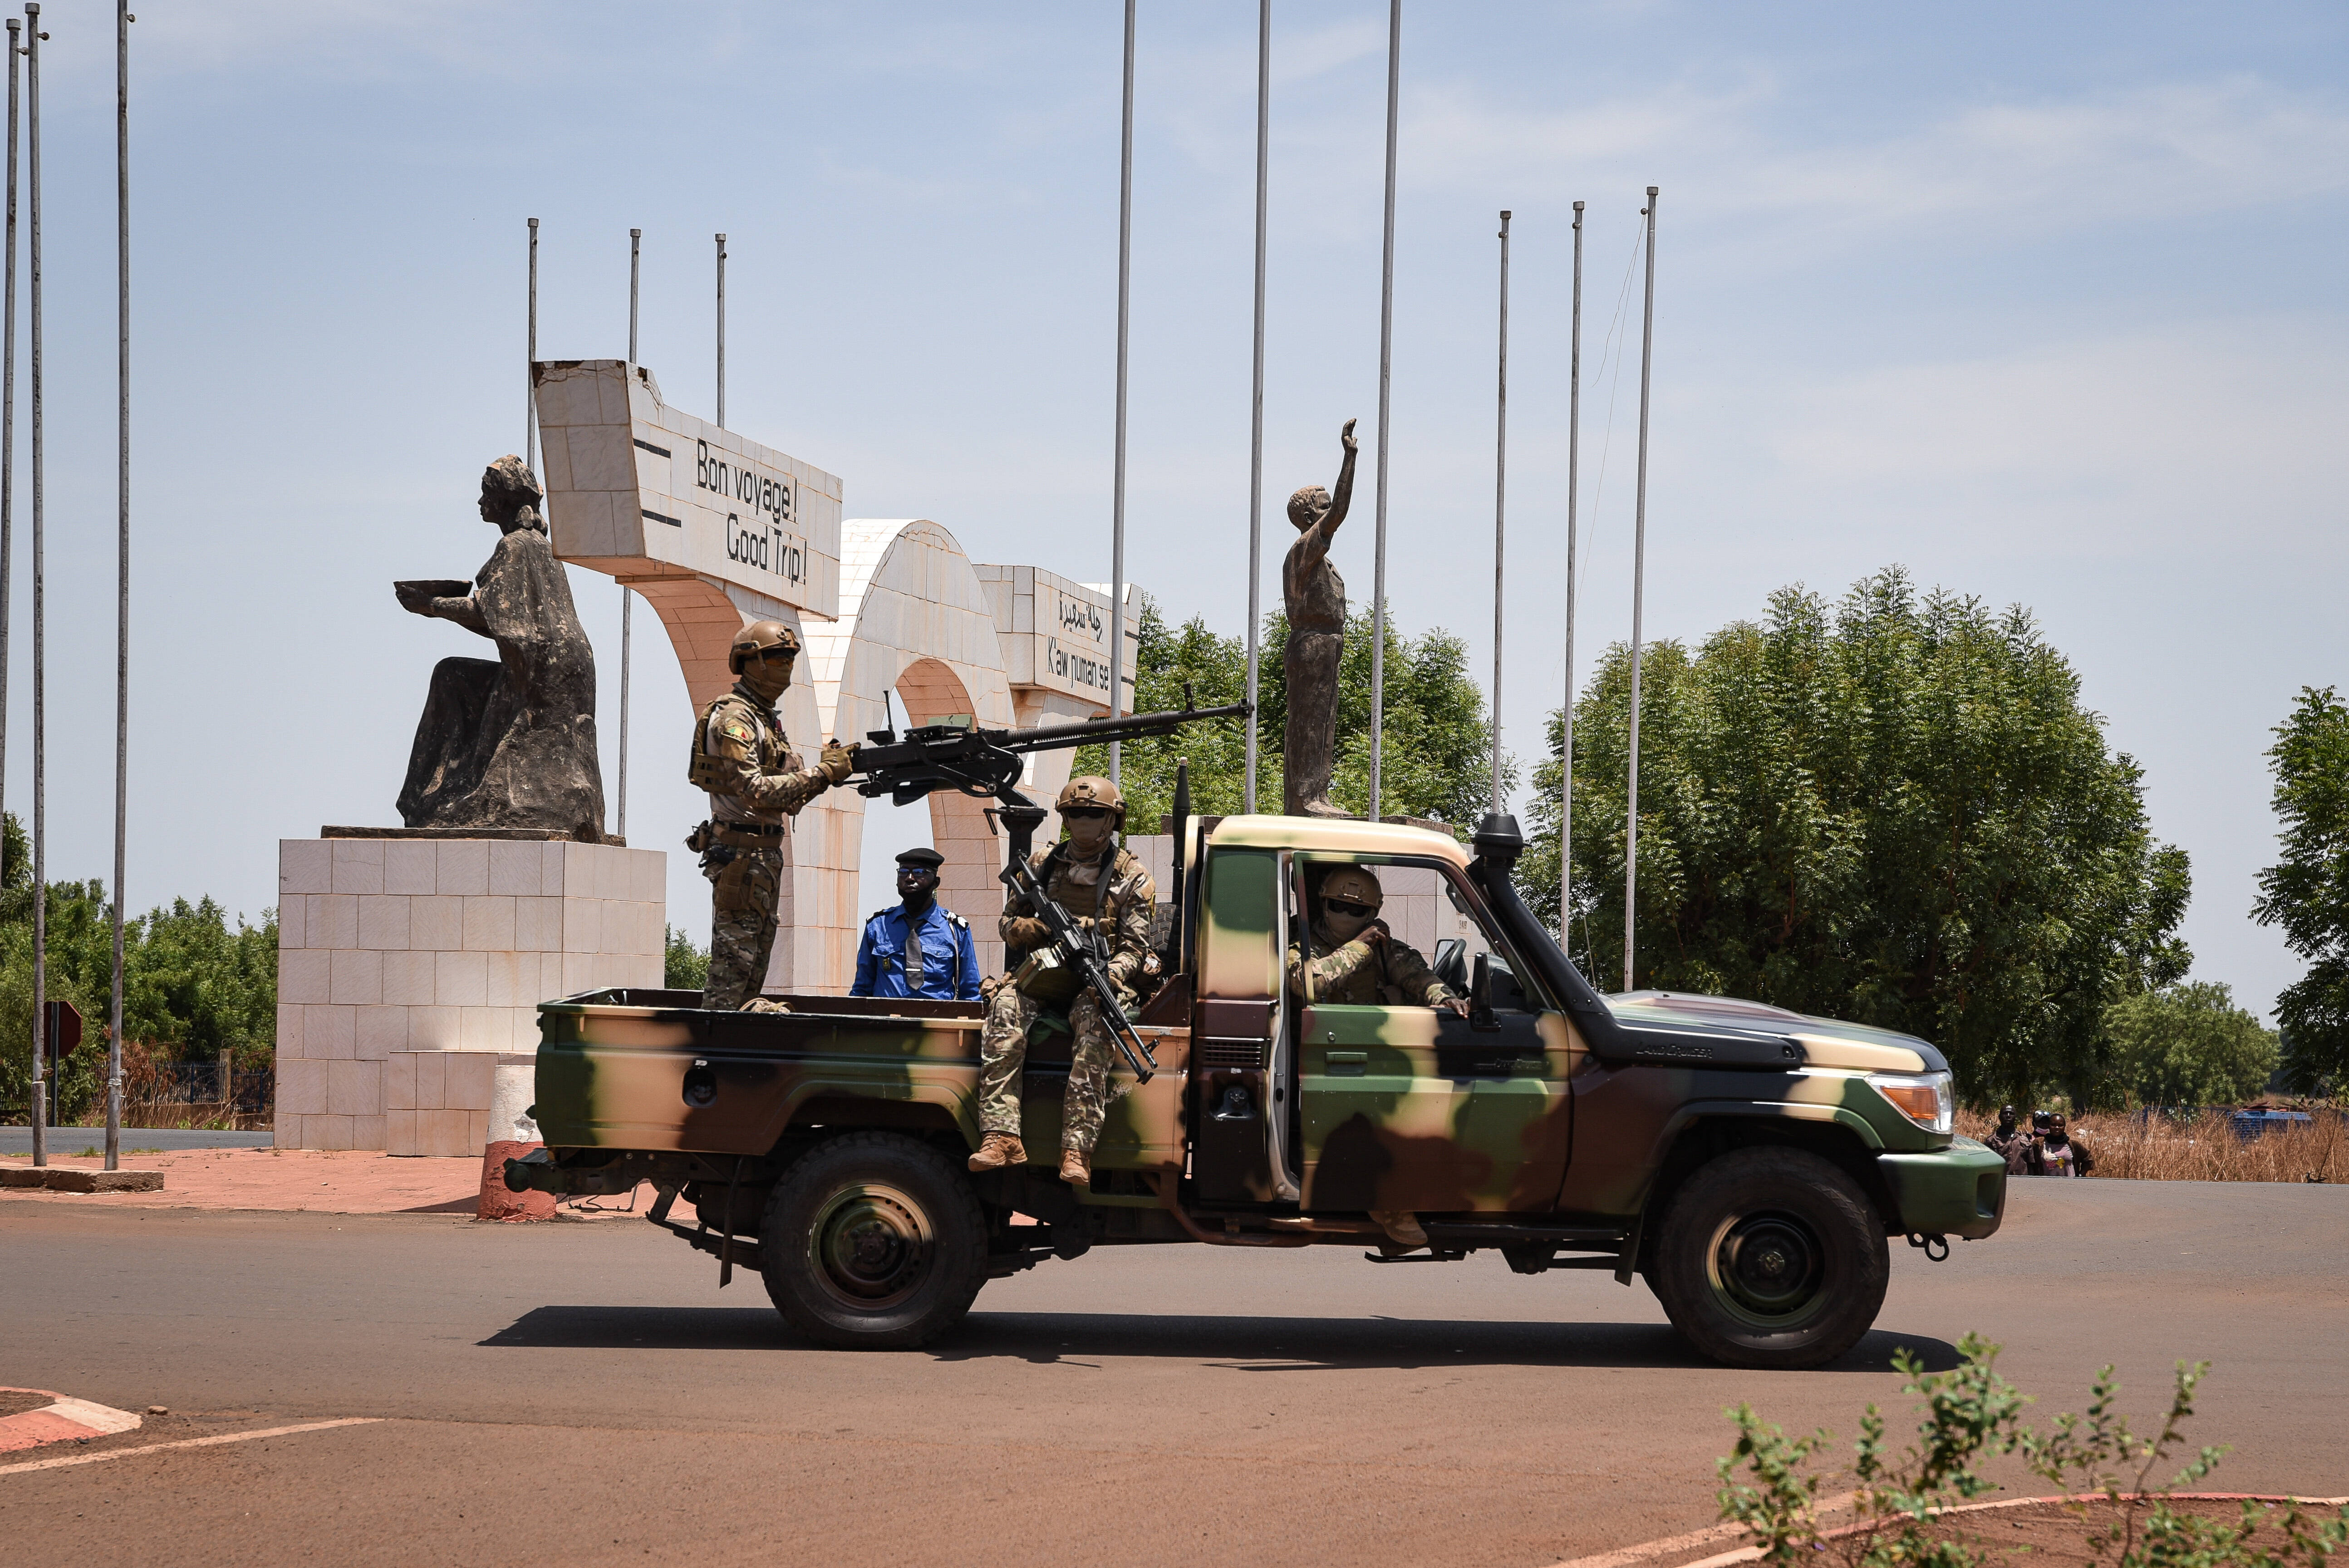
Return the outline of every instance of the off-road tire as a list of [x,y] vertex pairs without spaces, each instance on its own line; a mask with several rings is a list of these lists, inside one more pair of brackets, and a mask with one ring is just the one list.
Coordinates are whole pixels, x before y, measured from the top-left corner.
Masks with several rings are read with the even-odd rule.
[[864,1131],[827,1141],[803,1154],[777,1181],[759,1235],[764,1282],[776,1308],[792,1326],[817,1343],[841,1348],[902,1349],[920,1346],[960,1323],[987,1276],[986,1229],[981,1208],[959,1165],[926,1143],[895,1134]]
[[1889,1251],[1882,1220],[1860,1188],[1831,1161],[1800,1149],[1751,1147],[1731,1152],[1697,1169],[1671,1198],[1655,1242],[1650,1282],[1674,1326],[1699,1352],[1727,1366],[1775,1369],[1809,1368],[1839,1357],[1868,1330],[1881,1306],[1889,1279]]

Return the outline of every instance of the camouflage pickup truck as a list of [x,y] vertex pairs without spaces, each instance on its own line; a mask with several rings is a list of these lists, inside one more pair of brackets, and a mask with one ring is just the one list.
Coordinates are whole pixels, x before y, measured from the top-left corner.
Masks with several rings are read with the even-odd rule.
[[[1177,822],[1176,895],[1164,981],[1132,1020],[1158,1067],[1146,1080],[1120,1067],[1088,1190],[1071,1190],[1047,1166],[970,1174],[981,1024],[979,1005],[793,995],[787,1012],[705,1012],[694,992],[611,990],[543,1005],[534,1111],[548,1147],[507,1168],[515,1189],[611,1194],[654,1183],[653,1219],[721,1262],[758,1271],[783,1318],[817,1342],[843,1346],[917,1346],[956,1325],[987,1281],[1106,1246],[1360,1247],[1371,1262],[1451,1260],[1495,1250],[1518,1274],[1591,1268],[1645,1281],[1689,1342],[1724,1364],[1796,1368],[1834,1359],[1867,1331],[1884,1299],[1892,1237],[1945,1256],[1949,1237],[1986,1238],[2000,1227],[2006,1177],[1996,1154],[1951,1132],[1951,1079],[1945,1058],[1921,1040],[1734,1000],[1651,992],[1602,996],[1568,960],[1512,887],[1523,843],[1513,818],[1487,817],[1472,844],[1413,826],[1261,815]],[[1341,865],[1440,888],[1468,940],[1439,943],[1434,966],[1472,1004],[1466,1016],[1424,1005],[1326,1003],[1287,984],[1288,947],[1309,942],[1309,892]],[[1027,1147],[1055,1152],[1066,1051],[1031,1047],[1024,1095]],[[1416,1213],[1430,1244],[1405,1251],[1368,1218],[1377,1210]],[[681,1197],[698,1224],[670,1218]]]

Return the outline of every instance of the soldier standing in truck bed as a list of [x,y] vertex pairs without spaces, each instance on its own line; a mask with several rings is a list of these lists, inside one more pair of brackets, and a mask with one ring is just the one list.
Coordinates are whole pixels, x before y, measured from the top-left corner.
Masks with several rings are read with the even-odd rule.
[[[1090,1156],[1102,1128],[1113,1044],[1097,996],[1065,965],[1019,978],[1029,954],[1047,944],[1050,932],[1024,895],[1007,900],[999,925],[1009,973],[991,992],[983,1035],[979,1105],[983,1146],[968,1162],[975,1172],[1028,1162],[1022,1141],[1021,1088],[1029,1032],[1040,1016],[1065,1004],[1071,1038],[1071,1061],[1063,1106],[1060,1179],[1075,1186],[1090,1184]],[[1069,838],[1032,855],[1030,864],[1046,894],[1075,919],[1105,936],[1110,949],[1104,967],[1124,1009],[1133,1009],[1140,981],[1155,971],[1151,939],[1155,906],[1154,881],[1140,860],[1115,842],[1124,816],[1122,796],[1109,779],[1090,776],[1072,779],[1055,801]]]
[[714,886],[709,970],[701,1002],[705,1008],[736,1011],[757,997],[766,973],[777,929],[781,850],[789,819],[817,795],[850,775],[854,749],[826,742],[812,769],[792,753],[773,706],[789,686],[801,641],[788,625],[766,619],[742,628],[730,646],[729,665],[738,682],[707,707],[695,727],[688,781],[709,794],[711,815],[685,842],[701,855],[701,869]]

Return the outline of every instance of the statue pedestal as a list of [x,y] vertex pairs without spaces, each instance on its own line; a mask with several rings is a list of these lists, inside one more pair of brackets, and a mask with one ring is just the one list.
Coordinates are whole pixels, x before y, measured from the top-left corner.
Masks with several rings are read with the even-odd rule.
[[485,830],[480,836],[335,828],[320,838],[281,840],[275,1141],[279,1147],[480,1157],[499,1054],[536,1049],[537,1002],[601,987],[659,987],[664,975],[666,854],[518,830]]

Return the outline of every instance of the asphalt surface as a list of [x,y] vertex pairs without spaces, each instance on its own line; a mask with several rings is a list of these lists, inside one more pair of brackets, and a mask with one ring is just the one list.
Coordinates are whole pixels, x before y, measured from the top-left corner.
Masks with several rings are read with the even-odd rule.
[[1694,1359],[1642,1287],[1581,1272],[1516,1277],[1499,1260],[1374,1267],[1349,1250],[1108,1249],[987,1286],[965,1328],[919,1354],[813,1350],[784,1330],[751,1277],[719,1293],[713,1263],[635,1220],[498,1228],[433,1217],[212,1213],[0,1205],[0,1378],[134,1409],[170,1406],[152,1437],[367,1416],[379,1422],[0,1478],[0,1539],[33,1561],[90,1552],[167,1563],[796,1562],[1425,1563],[1539,1565],[1712,1523],[1714,1459],[1731,1445],[1722,1407],[1746,1399],[1784,1426],[1852,1431],[1867,1402],[1906,1409],[1889,1357],[1903,1344],[1943,1367],[1968,1329],[2002,1344],[2002,1368],[2041,1399],[2040,1415],[2079,1407],[2095,1367],[2117,1361],[2129,1410],[2153,1411],[2179,1357],[2215,1362],[2190,1438],[2235,1445],[2210,1484],[2233,1490],[2349,1493],[2341,1414],[2349,1386],[2349,1191],[2340,1188],[2085,1181],[2019,1183],[2004,1233],[1937,1264],[1899,1245],[1880,1324],[1841,1366],[1801,1375],[1731,1372]]
[[[120,1150],[177,1150],[273,1147],[274,1137],[272,1131],[218,1131],[201,1129],[123,1128],[120,1132]],[[54,1156],[74,1156],[88,1148],[105,1149],[105,1128],[61,1126],[47,1129],[48,1152]],[[0,1155],[29,1155],[33,1147],[30,1126],[0,1126]]]

